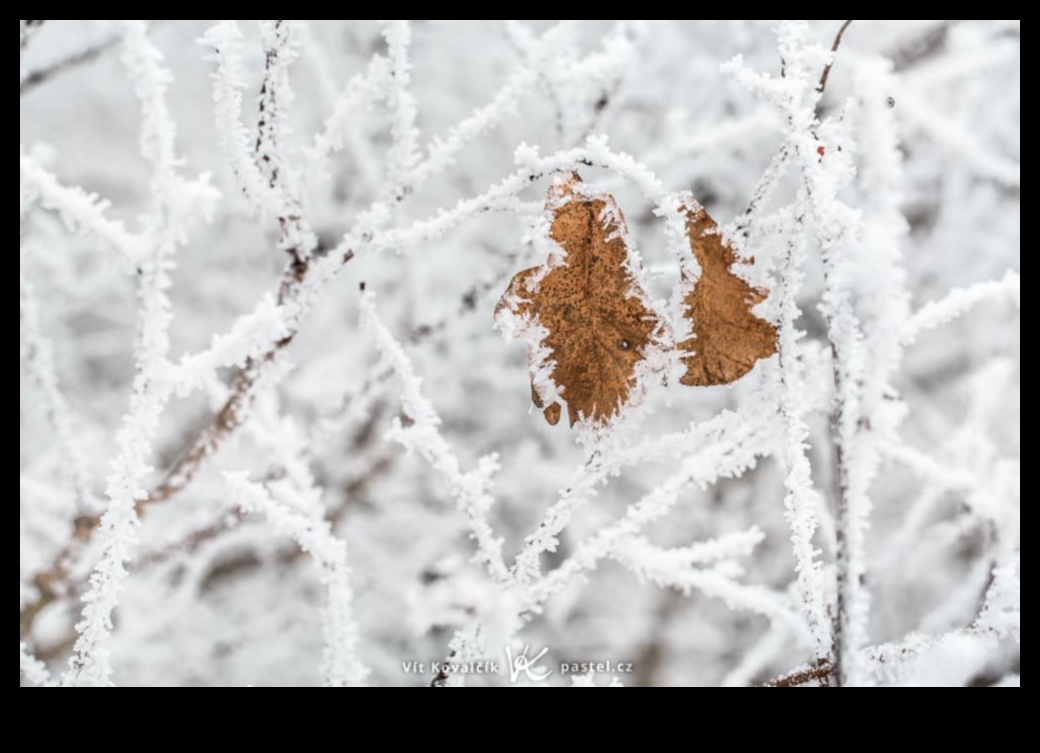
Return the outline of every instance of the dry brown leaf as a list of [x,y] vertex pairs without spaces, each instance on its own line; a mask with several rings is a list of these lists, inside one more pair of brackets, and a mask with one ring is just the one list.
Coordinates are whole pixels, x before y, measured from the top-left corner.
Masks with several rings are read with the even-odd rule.
[[768,291],[756,289],[730,270],[737,258],[732,247],[725,241],[717,224],[699,204],[693,202],[685,206],[687,234],[692,251],[701,268],[701,275],[684,299],[686,315],[692,322],[692,337],[680,343],[679,349],[691,353],[680,357],[687,367],[681,383],[692,386],[705,386],[731,383],[746,374],[759,359],[768,357],[776,352],[777,331],[773,325],[752,313],[751,308],[764,299]]
[[[557,181],[549,190],[546,210],[553,213],[550,236],[567,254],[564,259],[550,257],[544,265],[517,272],[495,310],[501,327],[509,312],[517,317],[521,327],[502,326],[528,338],[531,364],[532,398],[552,426],[560,420],[561,405],[538,391],[538,371],[549,368],[548,376],[566,401],[571,427],[582,417],[602,426],[610,422],[629,401],[637,382],[637,366],[644,360],[661,325],[631,269],[623,217],[612,197],[588,198],[579,194],[580,178],[575,174],[568,182]],[[530,333],[535,322],[543,328],[533,338]]]

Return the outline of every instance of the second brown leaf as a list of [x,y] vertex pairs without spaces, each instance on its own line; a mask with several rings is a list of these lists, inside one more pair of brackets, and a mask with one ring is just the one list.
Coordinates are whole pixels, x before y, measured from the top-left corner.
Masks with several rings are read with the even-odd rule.
[[[760,360],[776,353],[777,332],[774,326],[753,313],[752,307],[765,299],[767,291],[752,286],[731,270],[738,257],[730,244],[726,242],[717,224],[698,202],[691,201],[683,208],[686,215],[686,230],[691,250],[700,267],[701,274],[685,297],[686,315],[692,322],[692,337],[680,343],[679,348],[689,354],[680,357],[687,369],[680,380],[684,385],[705,386],[730,383],[744,376]],[[684,271],[684,282],[690,283]]]

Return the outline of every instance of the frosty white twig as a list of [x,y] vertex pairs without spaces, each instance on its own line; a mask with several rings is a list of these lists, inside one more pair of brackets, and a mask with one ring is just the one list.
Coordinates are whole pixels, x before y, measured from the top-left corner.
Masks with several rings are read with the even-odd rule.
[[38,201],[44,208],[57,212],[69,228],[79,232],[98,245],[111,246],[130,262],[134,264],[142,253],[142,239],[128,232],[121,222],[108,219],[105,214],[109,204],[96,195],[88,193],[77,187],[66,187],[32,158],[22,153],[20,160],[22,201]]
[[325,682],[328,687],[362,686],[369,671],[357,656],[358,630],[353,614],[350,570],[347,564],[345,546],[333,535],[329,526],[325,521],[292,510],[276,502],[264,488],[248,480],[245,473],[226,473],[225,478],[234,501],[246,512],[263,514],[277,530],[289,535],[319,562],[323,570],[322,581],[326,591],[326,605],[324,613],[326,658],[325,663]]
[[411,29],[407,20],[394,20],[387,23],[384,33],[389,50],[390,74],[388,93],[388,102],[391,112],[391,134],[393,141],[388,156],[386,198],[400,200],[408,192],[407,175],[418,159],[418,130],[416,126],[417,107],[414,95],[410,92],[411,78],[411,64],[409,58],[409,47],[411,43]]
[[108,506],[101,518],[97,540],[102,552],[83,598],[82,618],[76,627],[79,635],[62,684],[76,686],[103,686],[113,684],[107,644],[112,628],[112,614],[127,574],[126,567],[136,540],[137,515],[136,502],[146,496],[145,483],[150,468],[152,443],[169,391],[164,389],[169,343],[168,327],[173,314],[167,292],[173,253],[184,238],[185,213],[213,196],[181,179],[176,172],[177,159],[174,152],[174,126],[166,107],[165,92],[170,76],[162,64],[162,55],[147,38],[145,21],[130,21],[125,26],[126,49],[123,60],[142,106],[142,124],[140,142],[142,155],[152,164],[152,184],[157,203],[146,233],[145,251],[138,263],[138,297],[140,309],[135,357],[136,371],[129,410],[118,436],[119,451],[107,483]]
[[28,648],[24,642],[20,642],[20,675],[31,685],[37,687],[53,687],[55,684],[50,675],[45,665],[38,659],[30,654]]
[[250,147],[248,130],[241,120],[242,90],[245,86],[243,67],[243,36],[235,21],[223,21],[209,29],[199,42],[212,48],[211,59],[217,64],[213,73],[215,113],[218,137],[229,161],[240,190],[252,206],[276,216],[279,202],[275,189],[264,177]]
[[[867,598],[859,582],[863,567],[863,533],[870,502],[866,494],[873,462],[853,468],[854,443],[859,439],[863,358],[862,332],[851,298],[841,252],[854,240],[859,224],[854,212],[837,198],[837,188],[849,179],[848,167],[837,153],[822,160],[827,148],[819,144],[818,102],[824,91],[838,45],[849,21],[842,26],[830,51],[805,43],[806,25],[786,21],[777,32],[783,68],[779,80],[751,72],[737,60],[728,67],[743,85],[770,100],[786,120],[788,129],[785,148],[797,156],[804,187],[794,219],[812,230],[823,260],[826,292],[820,307],[827,322],[834,381],[832,428],[837,476],[837,596],[829,642],[818,626],[820,615],[819,588],[802,581],[802,599],[810,602],[810,625],[821,653],[833,646],[835,673],[840,683],[855,682],[856,647],[865,643]],[[810,510],[816,505],[807,462],[802,452],[792,458],[797,475],[787,506],[799,557],[798,572],[814,573],[811,537],[815,527]],[[797,334],[791,326],[798,311],[792,295],[786,291],[780,331],[781,368],[791,368]],[[786,276],[801,276],[793,257],[801,252],[802,238],[790,239]],[[793,404],[787,409],[791,429],[805,436]],[[823,73],[813,86],[813,71],[823,62]],[[808,504],[796,502],[799,495],[808,495]],[[797,399],[788,391],[789,403]],[[802,515],[794,517],[799,506]]]
[[570,482],[544,516],[534,532],[527,536],[513,566],[513,572],[521,583],[529,582],[541,576],[540,557],[545,553],[555,551],[559,543],[559,536],[569,524],[575,511],[595,496],[597,488],[625,468],[662,460],[677,460],[704,451],[714,445],[731,441],[728,437],[742,425],[754,420],[753,416],[770,413],[772,408],[765,394],[758,394],[735,412],[727,411],[710,420],[693,425],[684,431],[648,440],[634,446],[610,448],[608,452],[596,452],[586,464],[576,469]]
[[444,475],[459,506],[468,519],[473,537],[478,545],[475,560],[488,569],[489,573],[498,580],[505,581],[509,576],[502,557],[502,540],[494,534],[487,517],[495,500],[488,492],[492,475],[498,467],[495,455],[483,457],[475,469],[468,473],[462,473],[459,461],[438,429],[440,419],[433,407],[420,391],[421,380],[415,373],[401,346],[379,320],[374,307],[374,298],[371,292],[362,294],[361,304],[364,327],[372,334],[378,349],[402,381],[402,409],[412,423],[406,427],[396,418],[390,433],[391,437],[406,447],[418,452]]
[[1020,274],[1009,270],[1001,280],[979,282],[969,287],[956,289],[949,293],[942,299],[925,304],[905,324],[901,333],[901,340],[907,344],[914,342],[922,332],[941,326],[968,312],[974,306],[987,301],[1008,300],[1018,307],[1020,303]]
[[38,307],[34,289],[26,277],[20,275],[20,313],[22,348],[22,359],[35,379],[40,390],[47,419],[53,428],[57,446],[62,457],[62,465],[69,475],[78,511],[86,511],[90,509],[93,498],[88,470],[84,456],[76,441],[69,406],[61,389],[55,367],[52,342],[40,331]]
[[362,151],[357,144],[356,121],[358,112],[366,110],[384,97],[390,73],[389,61],[385,57],[376,55],[372,57],[365,70],[353,76],[335,99],[332,112],[326,119],[323,127],[314,137],[313,145],[305,152],[309,164],[308,171],[327,172],[329,158],[346,145],[350,146],[351,155],[358,163],[361,171],[373,185],[376,179],[376,167],[370,164],[371,158],[366,154],[358,154]]
[[783,625],[806,643],[811,643],[804,620],[790,607],[786,595],[776,593],[764,587],[740,583],[737,579],[742,573],[742,569],[735,559],[747,556],[762,537],[760,532],[752,530],[739,534],[735,534],[673,550],[660,549],[637,537],[628,539],[614,548],[611,557],[644,579],[662,586],[672,587],[686,594],[695,589],[707,595],[720,599],[733,609],[757,612]]
[[630,506],[625,515],[582,542],[568,559],[556,569],[523,589],[523,600],[526,608],[537,611],[554,594],[558,592],[573,578],[595,566],[598,561],[610,555],[620,543],[637,534],[649,523],[664,516],[677,502],[682,491],[692,484],[707,485],[723,477],[737,476],[754,464],[759,456],[766,453],[770,443],[770,428],[749,422],[737,425],[701,452],[686,457],[678,470],[652,491]]

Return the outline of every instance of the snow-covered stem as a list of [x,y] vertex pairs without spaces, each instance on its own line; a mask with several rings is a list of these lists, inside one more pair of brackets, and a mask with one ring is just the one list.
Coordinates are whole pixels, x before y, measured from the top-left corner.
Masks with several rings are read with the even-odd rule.
[[145,21],[128,21],[124,27],[125,46],[123,62],[140,103],[142,115],[141,154],[152,165],[152,187],[156,201],[145,232],[144,252],[138,263],[137,294],[139,308],[133,389],[128,411],[117,438],[119,450],[106,484],[107,508],[101,518],[96,539],[101,552],[84,595],[82,617],[75,627],[79,635],[61,684],[69,686],[105,686],[113,684],[108,644],[112,629],[112,616],[127,576],[126,564],[135,545],[138,522],[136,503],[147,496],[145,484],[151,469],[152,445],[169,392],[166,388],[171,310],[168,293],[174,250],[185,240],[184,223],[189,213],[213,196],[181,179],[176,172],[178,161],[174,151],[175,128],[164,100],[170,76],[162,61],[162,54],[148,39]]
[[647,580],[662,586],[674,588],[686,594],[696,589],[706,595],[721,599],[731,609],[756,612],[782,625],[789,631],[810,642],[804,621],[798,613],[791,609],[786,595],[776,593],[764,587],[744,584],[735,579],[742,574],[742,568],[734,559],[748,556],[762,538],[761,531],[752,530],[672,550],[661,549],[638,537],[631,537],[614,547],[610,556],[635,573],[642,580]]
[[408,174],[418,161],[418,132],[416,120],[418,110],[415,98],[411,91],[411,73],[412,67],[409,57],[409,48],[412,42],[410,23],[406,20],[387,21],[383,32],[389,51],[390,71],[389,88],[387,98],[390,110],[392,143],[387,158],[387,176],[384,198],[400,201],[409,191]]
[[[787,121],[787,145],[795,155],[802,182],[795,219],[810,231],[823,263],[825,289],[820,309],[826,321],[832,361],[833,397],[831,420],[836,476],[836,557],[837,583],[832,632],[835,673],[839,685],[857,683],[856,649],[865,643],[868,614],[867,594],[860,581],[864,568],[864,537],[870,505],[867,490],[874,463],[865,456],[861,465],[855,449],[864,420],[861,389],[864,377],[865,361],[862,327],[854,307],[850,259],[862,227],[861,216],[840,200],[837,192],[851,181],[852,171],[847,150],[838,148],[849,139],[845,124],[818,121],[817,108],[830,72],[841,31],[830,51],[806,42],[808,27],[804,22],[785,22],[776,30],[783,66],[781,79],[755,74],[736,61],[729,67],[741,83],[771,100]],[[814,74],[822,65],[823,73],[817,82]],[[830,145],[820,140],[830,138]]]
[[979,282],[965,288],[954,289],[941,299],[927,303],[914,313],[911,318],[904,323],[901,339],[904,344],[912,344],[923,332],[943,325],[967,313],[976,305],[989,301],[997,302],[1006,300],[1020,307],[1020,273],[1009,270],[1002,279]]
[[[930,108],[919,92],[919,86],[927,86],[927,82],[922,82],[918,86],[901,88],[890,87],[890,91],[898,92],[901,114],[919,128],[928,132],[935,142],[945,148],[953,158],[966,161],[980,177],[992,180],[1009,188],[1018,189],[1021,183],[1021,164],[995,152],[955,122]],[[1003,47],[995,44],[993,52],[1001,53],[1004,58],[1014,60],[1018,54],[1017,45]],[[976,64],[980,61],[971,61]]]
[[716,442],[705,447],[703,451],[686,457],[678,470],[653,490],[631,505],[621,518],[598,531],[578,545],[574,553],[553,571],[523,588],[522,599],[526,610],[539,611],[550,597],[562,590],[570,581],[596,566],[599,561],[612,555],[620,544],[639,534],[645,526],[667,514],[678,501],[682,492],[692,485],[706,486],[722,478],[738,477],[757,462],[758,457],[766,453],[772,440],[771,429],[766,423],[751,420],[734,426]]
[[389,436],[410,450],[418,452],[445,478],[461,512],[466,516],[477,547],[474,559],[499,581],[505,581],[510,577],[502,556],[502,541],[492,530],[488,517],[495,500],[488,492],[492,477],[497,469],[497,457],[493,454],[481,458],[476,467],[468,473],[462,471],[460,462],[439,429],[441,421],[433,406],[421,391],[421,382],[402,346],[379,319],[375,306],[374,294],[367,292],[361,296],[362,327],[370,333],[378,350],[400,379],[402,388],[401,409],[411,422],[406,428],[398,418],[394,420]]
[[20,171],[22,202],[38,201],[43,208],[56,212],[68,228],[81,234],[96,245],[113,248],[131,263],[136,263],[143,250],[143,239],[127,231],[123,223],[109,219],[104,215],[110,203],[78,187],[67,187],[61,184],[54,175],[41,166],[35,159],[23,153],[20,157]]
[[613,448],[608,452],[595,452],[586,463],[575,470],[569,483],[543,517],[536,530],[525,539],[523,547],[516,557],[512,570],[515,577],[523,584],[541,577],[540,557],[557,550],[560,535],[570,523],[575,512],[597,494],[597,488],[625,468],[660,460],[672,461],[695,455],[715,445],[728,442],[733,433],[759,415],[770,413],[774,409],[765,393],[760,393],[734,412],[726,411],[713,419],[693,425],[684,431],[644,441],[634,446]]
[[[817,121],[794,111],[790,113],[791,133],[803,176],[807,217],[823,262],[825,291],[820,308],[826,320],[832,360],[833,392],[831,428],[837,479],[836,500],[836,599],[832,617],[834,672],[837,686],[856,684],[859,678],[853,665],[856,649],[865,643],[868,615],[865,589],[861,581],[864,565],[865,529],[870,508],[865,485],[860,486],[853,477],[853,445],[860,421],[860,389],[863,368],[860,324],[854,310],[846,265],[847,247],[859,227],[854,212],[837,198],[837,190],[847,178],[841,171],[840,155],[834,155],[826,162],[837,167],[833,172],[823,167],[817,151],[808,140]],[[799,44],[803,30],[790,29],[789,45]],[[833,59],[824,70],[823,83]]]
[[290,130],[286,121],[295,95],[289,84],[289,68],[298,56],[293,23],[287,20],[261,21],[261,40],[265,55],[265,68],[259,98],[258,132],[255,149],[261,173],[273,191],[277,202],[276,217],[280,229],[279,248],[290,255],[298,278],[318,242],[304,218],[299,193],[299,175],[291,166],[287,143]]
[[262,514],[276,530],[292,537],[303,550],[315,558],[322,570],[321,580],[326,592],[326,605],[324,611],[325,656],[324,669],[326,687],[364,686],[369,670],[357,656],[358,630],[353,611],[353,594],[350,584],[351,573],[347,561],[345,544],[334,535],[328,523],[315,515],[298,512],[274,500],[264,487],[248,480],[246,473],[225,473],[224,477],[233,501],[245,512]]
[[520,68],[498,92],[493,99],[453,127],[443,138],[435,137],[428,146],[427,153],[421,162],[409,171],[403,184],[409,188],[422,184],[432,176],[447,169],[454,164],[458,155],[473,141],[494,128],[507,117],[517,112],[524,97],[530,93],[536,81],[536,76],[526,68]]
[[242,91],[246,85],[243,63],[243,35],[237,23],[231,20],[225,20],[210,28],[198,42],[212,50],[209,59],[216,64],[212,74],[217,134],[240,190],[253,207],[275,216],[280,203],[276,192],[259,167],[250,144],[249,132],[242,120]]
[[292,257],[283,274],[276,305],[271,298],[263,298],[251,317],[241,317],[226,335],[214,337],[210,349],[183,358],[177,370],[177,391],[184,394],[195,388],[211,384],[217,369],[229,366],[243,366],[224,403],[211,422],[200,431],[162,481],[149,495],[148,502],[163,501],[180,492],[194,477],[203,464],[244,421],[259,384],[274,372],[282,350],[290,344],[307,310],[307,302],[297,300],[307,275],[309,258],[317,242],[302,212],[297,194],[297,176],[284,155],[285,111],[292,99],[287,70],[297,55],[288,21],[262,22],[266,67],[261,92],[255,162],[249,152],[240,118],[242,77],[241,64],[241,33],[234,21],[226,21],[211,28],[201,40],[213,47],[217,70],[213,73],[218,132],[222,133],[242,190],[260,208],[272,212],[279,224],[279,247]]
[[335,100],[332,113],[327,117],[321,130],[315,135],[312,147],[306,151],[308,173],[326,174],[330,156],[347,146],[353,158],[359,165],[359,169],[370,184],[376,181],[376,169],[370,156],[358,144],[357,124],[358,113],[369,109],[384,98],[391,72],[389,60],[382,56],[376,55],[371,58],[365,70],[352,76]]
[[20,642],[20,674],[29,685],[36,687],[54,687],[55,683],[52,678],[45,664],[30,653],[28,648],[24,642]]
[[75,508],[85,512],[90,509],[93,496],[90,478],[85,458],[76,440],[69,406],[61,389],[54,361],[53,344],[40,330],[38,304],[34,288],[23,273],[20,277],[20,311],[22,363],[34,379],[41,394],[43,407],[47,420],[52,427],[63,468],[68,475],[74,494]]
[[804,279],[802,269],[806,254],[801,237],[788,239],[787,252],[780,271],[779,288],[776,293],[779,310],[777,379],[784,433],[778,452],[785,471],[784,515],[789,527],[794,556],[799,598],[808,627],[814,639],[817,657],[827,657],[831,651],[832,635],[825,611],[823,579],[817,549],[812,539],[819,528],[819,512],[823,507],[819,494],[813,483],[811,466],[807,455],[809,430],[806,420],[807,409],[806,396],[811,393],[806,384],[806,367],[799,354],[801,341],[805,335],[795,325],[800,313],[796,299]]
[[[522,166],[477,196],[461,200],[450,210],[438,212],[434,217],[413,222],[410,226],[378,230],[364,223],[345,234],[330,256],[330,265],[347,253],[403,252],[420,246],[425,242],[440,238],[470,219],[490,211],[514,211],[520,207],[519,195],[534,182],[552,173],[573,171],[589,165],[614,171],[629,182],[654,203],[666,203],[672,195],[666,191],[661,181],[650,169],[639,163],[630,155],[612,150],[607,146],[606,139],[590,137],[584,146],[559,151],[543,158],[535,148],[522,143],[516,150],[515,161]],[[364,215],[377,224],[386,218],[386,207],[376,202]]]
[[260,21],[261,43],[265,57],[264,74],[258,99],[258,119],[255,149],[261,174],[271,188],[285,181],[284,141],[289,132],[284,117],[292,102],[293,96],[288,77],[290,66],[298,54],[292,39],[290,23],[286,20]]

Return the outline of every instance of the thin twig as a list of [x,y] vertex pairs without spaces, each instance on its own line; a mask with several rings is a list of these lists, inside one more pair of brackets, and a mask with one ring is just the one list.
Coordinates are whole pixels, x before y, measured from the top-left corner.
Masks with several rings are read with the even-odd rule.
[[824,68],[817,86],[817,92],[822,95],[824,93],[835,58],[832,54],[836,53],[841,43],[844,32],[854,20],[846,20],[840,28],[831,46],[832,59]]
[[[784,143],[776,154],[756,187],[752,198],[744,212],[737,222],[736,232],[746,239],[749,233],[750,224],[757,209],[761,202],[775,186],[789,156],[789,147]],[[825,67],[817,85],[817,92],[823,96],[834,60],[834,56]],[[847,19],[840,28],[831,46],[832,55],[837,52],[840,45],[845,31],[853,21]],[[781,78],[786,76],[786,62],[781,58]],[[820,116],[820,105],[818,100],[816,114],[818,120]]]
[[66,71],[84,64],[94,61],[113,48],[120,42],[122,36],[114,35],[108,39],[49,65],[30,72],[20,81],[20,96],[24,96],[37,87],[51,80]]
[[[845,399],[846,379],[842,366],[844,362],[843,344],[834,339],[834,314],[826,314],[832,361],[832,375],[835,398],[830,417],[830,427],[836,473],[836,567],[837,593],[832,623],[832,659],[828,666],[828,676],[832,678],[834,687],[841,687],[846,684],[849,669],[847,655],[851,649],[846,631],[851,588],[851,567],[847,537],[847,528],[851,513],[849,469],[846,444],[849,439],[845,431],[848,407]],[[816,106],[816,118],[819,119],[822,99],[843,35],[853,20],[846,20],[838,31],[831,48],[832,57],[823,70],[817,88],[819,95]],[[833,273],[824,259],[824,285],[827,290],[833,289]],[[811,200],[812,190],[811,182],[806,177],[806,188]]]
[[[850,598],[850,564],[847,525],[851,516],[850,501],[850,484],[846,442],[847,438],[843,428],[848,407],[843,397],[845,386],[840,347],[833,337],[832,317],[828,317],[828,324],[832,364],[833,383],[836,397],[830,416],[830,427],[836,472],[836,523],[835,527],[836,545],[836,602],[832,623],[835,687],[844,686],[848,668],[845,661],[849,648],[846,632],[846,621]],[[831,275],[825,271],[824,276],[825,284],[829,289]]]
[[815,680],[825,684],[831,678],[834,668],[828,660],[820,660],[816,666],[791,672],[764,683],[758,687],[797,687]]
[[23,53],[31,38],[45,22],[44,20],[20,20],[20,48]]
[[760,205],[775,188],[790,155],[790,149],[785,142],[780,148],[761,177],[744,212],[736,223],[735,233],[746,240],[749,236],[751,223],[757,215],[757,211]]
[[892,61],[894,72],[901,72],[935,56],[946,49],[950,30],[959,20],[944,20],[936,26],[928,28],[923,34],[901,43],[889,52],[888,56]]
[[430,688],[439,687],[447,687],[448,681],[450,676],[447,669],[456,656],[455,650],[451,650],[447,658],[443,663],[437,674],[434,676],[429,685]]
[[266,365],[273,361],[281,350],[292,341],[291,335],[279,342],[258,361],[248,363],[235,380],[229,397],[210,423],[202,429],[166,474],[162,482],[152,490],[148,497],[137,505],[139,512],[143,512],[144,506],[167,501],[186,487],[194,478],[204,463],[245,420],[254,395],[254,388],[265,370]]

